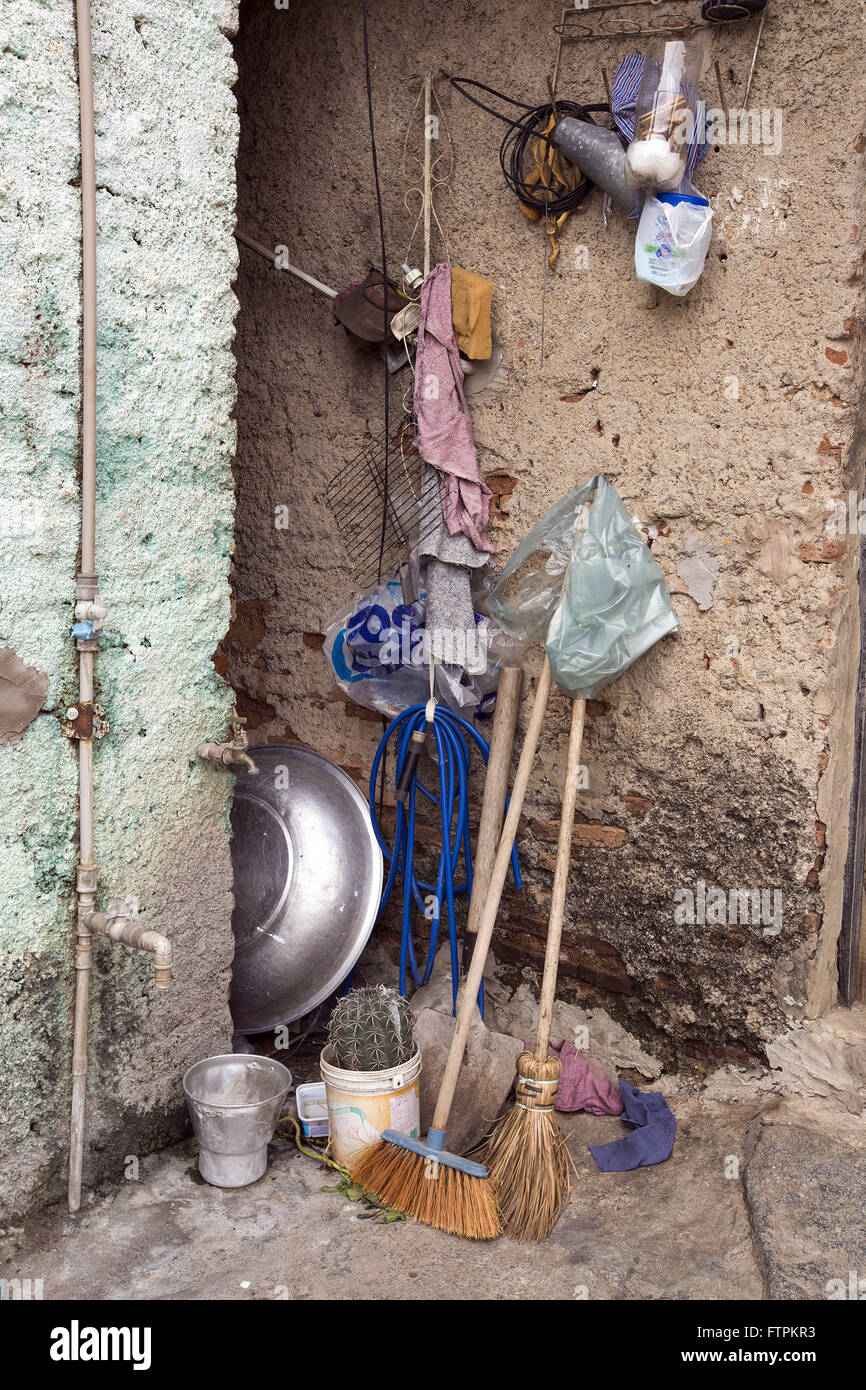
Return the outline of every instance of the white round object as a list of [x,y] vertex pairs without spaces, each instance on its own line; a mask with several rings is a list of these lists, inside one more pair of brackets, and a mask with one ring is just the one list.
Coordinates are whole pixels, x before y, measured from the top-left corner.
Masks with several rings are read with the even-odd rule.
[[685,173],[685,157],[679,152],[671,148],[667,140],[659,136],[644,140],[633,141],[626,152],[626,178],[631,187],[658,188],[668,192],[678,187]]

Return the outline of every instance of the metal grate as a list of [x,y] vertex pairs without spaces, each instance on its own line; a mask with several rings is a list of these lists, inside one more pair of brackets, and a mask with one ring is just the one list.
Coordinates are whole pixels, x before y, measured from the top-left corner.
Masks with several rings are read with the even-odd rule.
[[413,417],[406,416],[398,431],[391,437],[387,467],[387,508],[385,501],[386,452],[384,431],[376,437],[327,484],[326,499],[339,528],[349,560],[359,584],[371,588],[380,578],[389,579],[408,557],[410,550],[433,533],[443,520],[439,485],[424,487],[425,464],[414,443]]

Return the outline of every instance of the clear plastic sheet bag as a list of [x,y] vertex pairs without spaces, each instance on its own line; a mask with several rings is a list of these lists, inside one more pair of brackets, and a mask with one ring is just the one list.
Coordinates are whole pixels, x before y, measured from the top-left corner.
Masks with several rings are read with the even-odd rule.
[[[604,475],[598,475],[559,501],[516,549],[486,601],[487,612],[514,642],[544,642],[555,682],[572,697],[591,698],[623,672],[660,638],[679,627],[662,571],[637,532],[620,497]],[[576,530],[585,503],[591,503],[583,528]]]

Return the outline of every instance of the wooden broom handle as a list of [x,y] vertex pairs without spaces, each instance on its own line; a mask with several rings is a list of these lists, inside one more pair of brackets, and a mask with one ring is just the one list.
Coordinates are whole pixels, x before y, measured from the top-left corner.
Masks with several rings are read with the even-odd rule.
[[495,856],[499,841],[506,800],[523,673],[521,667],[504,667],[501,671],[498,686],[492,735],[480,818],[475,860],[473,866],[473,885],[463,945],[463,975],[467,973],[473,956],[481,914],[487,897]]
[[457,1021],[440,1087],[431,1128],[438,1131],[445,1131],[474,1014],[478,992],[509,866],[513,844],[517,831],[550,691],[551,673],[549,661],[546,654],[541,672],[512,790],[511,796],[481,913],[474,952],[458,1013]]
[[535,1061],[544,1061],[548,1055],[556,988],[567,884],[569,871],[577,790],[577,782],[585,720],[586,700],[576,698],[573,702],[565,782],[562,798],[560,825],[540,1000],[535,1053]]

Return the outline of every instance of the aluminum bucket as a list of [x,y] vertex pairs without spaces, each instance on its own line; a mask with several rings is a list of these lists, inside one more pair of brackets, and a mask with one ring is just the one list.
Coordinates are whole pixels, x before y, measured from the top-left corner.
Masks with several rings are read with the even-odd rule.
[[183,1077],[183,1087],[199,1146],[199,1169],[206,1182],[222,1187],[240,1187],[252,1183],[263,1175],[267,1167],[267,1147],[273,1136],[292,1079],[289,1070],[277,1061],[259,1056],[229,1054],[207,1058],[192,1065]]

